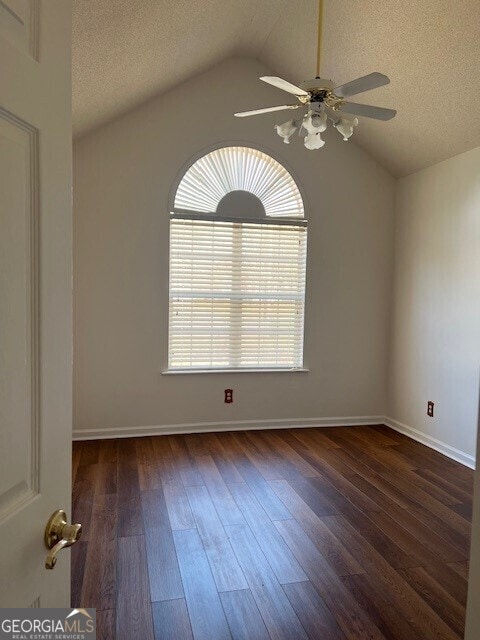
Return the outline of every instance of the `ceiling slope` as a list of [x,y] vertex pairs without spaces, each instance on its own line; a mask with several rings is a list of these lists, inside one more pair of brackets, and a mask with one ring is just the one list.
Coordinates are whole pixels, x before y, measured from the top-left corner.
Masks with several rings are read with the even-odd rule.
[[256,58],[271,30],[289,0],[135,0],[73,0],[73,105],[74,135],[79,136],[158,94],[166,91],[233,55],[239,53]]
[[[399,112],[394,120],[386,123],[362,119],[354,139],[397,176],[405,175],[469,149],[480,145],[480,4],[479,0],[403,0],[325,0],[325,25],[322,75],[340,84],[373,71],[385,72],[391,79],[391,85],[357,97],[355,101],[396,108]],[[192,3],[185,0],[101,0],[74,0],[73,96],[75,133],[79,135],[234,54],[256,56],[277,74],[296,83],[314,76],[317,0],[201,0]],[[252,108],[269,105],[249,104],[247,99],[241,107]],[[279,105],[285,96],[279,91]]]

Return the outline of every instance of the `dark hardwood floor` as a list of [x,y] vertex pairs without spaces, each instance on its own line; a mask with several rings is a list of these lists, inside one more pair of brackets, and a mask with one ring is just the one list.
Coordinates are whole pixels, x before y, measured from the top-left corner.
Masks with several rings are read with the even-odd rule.
[[72,606],[96,607],[100,640],[266,639],[377,640],[451,640],[463,638],[467,584],[473,471],[385,427],[352,427],[223,433],[75,442],[73,460],[73,520],[83,523],[83,538],[72,549]]

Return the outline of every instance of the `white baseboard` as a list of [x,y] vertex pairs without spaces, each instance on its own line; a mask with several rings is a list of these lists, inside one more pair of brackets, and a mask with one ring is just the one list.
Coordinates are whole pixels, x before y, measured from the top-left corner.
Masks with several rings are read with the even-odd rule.
[[431,436],[425,434],[409,426],[388,417],[384,417],[384,424],[397,431],[415,440],[470,468],[475,469],[475,457],[457,449]]
[[73,434],[73,440],[90,440],[116,438],[122,438],[159,435],[167,435],[227,431],[273,429],[283,429],[317,427],[352,426],[363,425],[377,425],[385,423],[385,418],[381,416],[349,416],[345,417],[336,417],[291,419],[255,420],[229,421],[206,423],[193,423],[170,425],[162,425],[89,429],[74,429]]
[[287,429],[298,428],[373,425],[385,425],[425,445],[470,468],[475,469],[475,457],[463,452],[394,419],[384,416],[347,416],[345,417],[334,417],[291,419],[253,420],[177,424],[171,425],[161,425],[87,429],[77,429],[73,431],[73,440],[89,440],[164,435],[246,430]]

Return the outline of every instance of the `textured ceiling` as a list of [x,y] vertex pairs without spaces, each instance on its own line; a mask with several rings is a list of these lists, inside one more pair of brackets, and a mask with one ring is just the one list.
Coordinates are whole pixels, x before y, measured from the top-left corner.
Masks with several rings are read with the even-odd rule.
[[[385,72],[393,82],[388,86],[360,96],[354,100],[399,109],[396,119],[386,123],[361,119],[354,138],[395,175],[405,175],[480,144],[480,0],[357,0],[325,0],[325,20],[322,74],[340,84],[373,71]],[[154,95],[168,89],[233,54],[257,57],[276,73],[295,83],[314,76],[317,0],[74,0],[73,81],[74,129],[80,135]],[[264,106],[245,102],[241,108]],[[284,102],[283,94],[278,91],[278,105]]]
[[279,8],[284,8],[289,0],[73,0],[73,100],[74,132],[78,135],[112,118],[158,93],[165,91],[236,53],[257,57],[271,29],[279,18]]

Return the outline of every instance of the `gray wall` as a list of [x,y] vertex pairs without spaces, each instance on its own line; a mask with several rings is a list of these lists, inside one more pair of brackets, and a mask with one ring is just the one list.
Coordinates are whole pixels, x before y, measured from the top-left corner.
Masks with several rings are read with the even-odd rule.
[[[389,416],[422,434],[426,442],[434,445],[439,442],[446,446],[445,452],[452,453],[472,465],[475,459],[480,350],[480,147],[399,180],[397,184],[397,204],[395,228],[395,265],[392,330]],[[430,419],[426,414],[427,400],[435,401],[435,417]]]
[[[74,150],[74,268],[75,314],[74,431],[156,425],[174,425],[263,419],[267,420],[384,415],[386,411],[388,339],[395,183],[391,176],[354,143],[344,143],[336,131],[328,131],[326,147],[319,151],[307,151],[297,138],[287,147],[273,130],[273,125],[291,118],[290,112],[236,120],[232,114],[237,110],[283,103],[286,95],[256,79],[269,71],[254,60],[236,58],[230,60],[77,141]],[[305,363],[310,373],[243,373],[161,376],[167,363],[169,190],[183,168],[194,155],[212,145],[233,142],[259,147],[282,162],[297,179],[305,197],[306,215],[310,221],[305,336]],[[223,388],[234,388],[234,405],[223,404]]]

